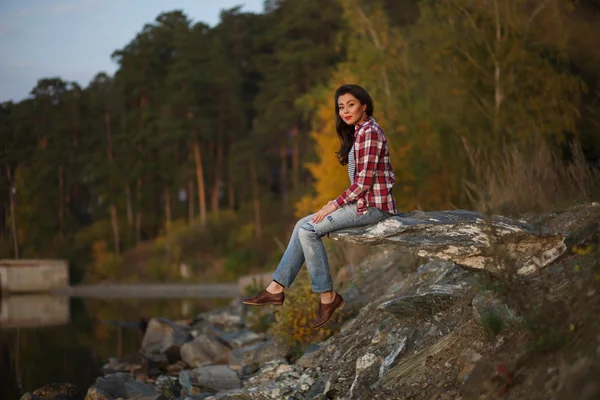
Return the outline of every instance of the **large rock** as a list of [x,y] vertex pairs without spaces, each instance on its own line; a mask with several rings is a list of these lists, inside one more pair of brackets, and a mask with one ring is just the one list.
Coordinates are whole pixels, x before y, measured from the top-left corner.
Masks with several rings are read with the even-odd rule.
[[134,380],[132,376],[124,373],[117,373],[104,376],[97,379],[95,384],[90,387],[84,400],[106,400],[125,399],[146,400],[167,400],[167,398],[157,391],[150,385]]
[[361,244],[386,246],[412,253],[421,257],[428,257],[452,261],[460,265],[478,269],[485,269],[495,273],[505,266],[502,261],[507,258],[517,267],[519,274],[530,274],[549,264],[565,252],[566,248],[564,242],[565,234],[538,234],[527,224],[500,216],[493,216],[491,225],[481,213],[464,210],[448,211],[402,213],[384,220],[377,224],[345,229],[333,232],[329,235],[332,239]]
[[164,318],[154,318],[149,321],[141,346],[141,353],[148,358],[152,360],[152,355],[160,354],[166,356],[171,364],[176,362],[179,358],[180,347],[191,338],[189,329]]
[[198,335],[193,341],[185,343],[181,346],[180,351],[181,359],[188,365],[193,368],[214,363],[224,363],[228,361],[229,357],[230,349],[226,346],[216,339],[207,335]]
[[183,382],[190,381],[195,386],[199,386],[203,388],[218,391],[241,388],[241,382],[236,372],[232,370],[227,366],[223,365],[209,365],[193,369],[190,371],[182,371],[179,376],[179,379],[185,389],[186,384]]

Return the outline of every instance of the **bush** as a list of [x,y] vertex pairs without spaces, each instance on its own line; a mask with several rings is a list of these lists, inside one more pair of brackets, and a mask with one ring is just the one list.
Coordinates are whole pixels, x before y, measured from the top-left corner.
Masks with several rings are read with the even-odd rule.
[[91,270],[88,275],[88,280],[115,280],[118,276],[123,266],[123,262],[122,258],[111,251],[108,251],[106,242],[102,241],[97,241],[92,244],[92,255],[93,261],[91,265]]
[[285,302],[283,306],[278,308],[275,317],[275,323],[273,329],[273,333],[288,345],[297,349],[301,349],[313,343],[317,343],[325,340],[339,330],[339,326],[343,319],[343,314],[338,310],[327,324],[319,329],[314,329],[310,326],[317,317],[317,313],[319,302],[318,295],[314,294],[312,290],[309,277],[307,272],[304,269],[298,276],[293,286],[285,292],[286,296]]
[[230,253],[225,262],[225,273],[229,279],[234,279],[239,277],[248,273],[253,266],[259,265],[262,261],[262,256],[258,251],[250,249],[241,249],[239,250],[235,250]]

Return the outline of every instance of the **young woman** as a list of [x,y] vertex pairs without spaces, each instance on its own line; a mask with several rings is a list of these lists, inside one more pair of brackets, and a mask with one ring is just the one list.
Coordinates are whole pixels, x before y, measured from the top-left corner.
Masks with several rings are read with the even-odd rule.
[[317,319],[312,324],[312,328],[319,328],[329,321],[335,310],[343,304],[343,298],[333,290],[333,284],[329,269],[327,256],[321,238],[331,232],[336,230],[363,225],[374,224],[396,213],[396,204],[391,192],[395,179],[389,155],[388,145],[383,131],[372,116],[373,112],[373,105],[371,97],[362,87],[355,85],[343,85],[335,93],[336,128],[341,144],[337,157],[342,165],[347,165],[351,185],[336,199],[328,202],[321,210],[298,221],[294,229],[288,246],[273,276],[273,282],[255,297],[243,300],[244,304],[260,306],[269,304],[282,305],[285,298],[283,290],[291,286],[303,263],[307,265],[313,292],[320,293],[320,302]]

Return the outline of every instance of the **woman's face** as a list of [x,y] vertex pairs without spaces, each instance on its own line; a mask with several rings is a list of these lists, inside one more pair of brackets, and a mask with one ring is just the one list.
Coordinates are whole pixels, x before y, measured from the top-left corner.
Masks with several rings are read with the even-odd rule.
[[366,108],[366,104],[362,105],[359,100],[350,93],[346,93],[338,98],[338,111],[341,118],[349,125],[355,125],[363,120],[367,117],[365,112]]

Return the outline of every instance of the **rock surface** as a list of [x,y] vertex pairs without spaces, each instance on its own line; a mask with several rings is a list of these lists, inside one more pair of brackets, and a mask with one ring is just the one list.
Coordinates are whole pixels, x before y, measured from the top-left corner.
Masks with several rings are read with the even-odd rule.
[[421,257],[428,257],[452,261],[458,264],[477,269],[484,269],[497,273],[499,268],[505,268],[499,255],[506,255],[515,263],[520,274],[529,274],[535,272],[556,259],[565,252],[564,234],[556,233],[537,232],[525,223],[500,216],[493,217],[491,224],[487,222],[485,216],[477,212],[463,210],[402,213],[374,225],[339,230],[329,235],[332,239],[362,244],[379,245],[410,252]]
[[149,359],[154,359],[158,364],[162,358],[160,355],[164,355],[167,359],[168,363],[174,363],[180,358],[180,347],[187,342],[191,338],[189,329],[164,318],[154,318],[149,321],[141,346],[141,353]]
[[230,348],[226,346],[216,339],[208,336],[209,335],[199,335],[191,341],[181,345],[180,350],[181,359],[190,367],[194,368],[214,363],[225,363],[229,358]]
[[111,374],[98,378],[96,382],[88,391],[85,400],[107,400],[124,399],[147,400],[166,400],[168,399],[151,386],[147,384],[134,380],[132,376],[124,373]]
[[241,382],[236,372],[232,370],[226,365],[209,365],[193,369],[190,371],[182,371],[179,376],[179,381],[186,381],[189,379],[193,385],[215,391],[220,391],[238,388],[241,388]]

